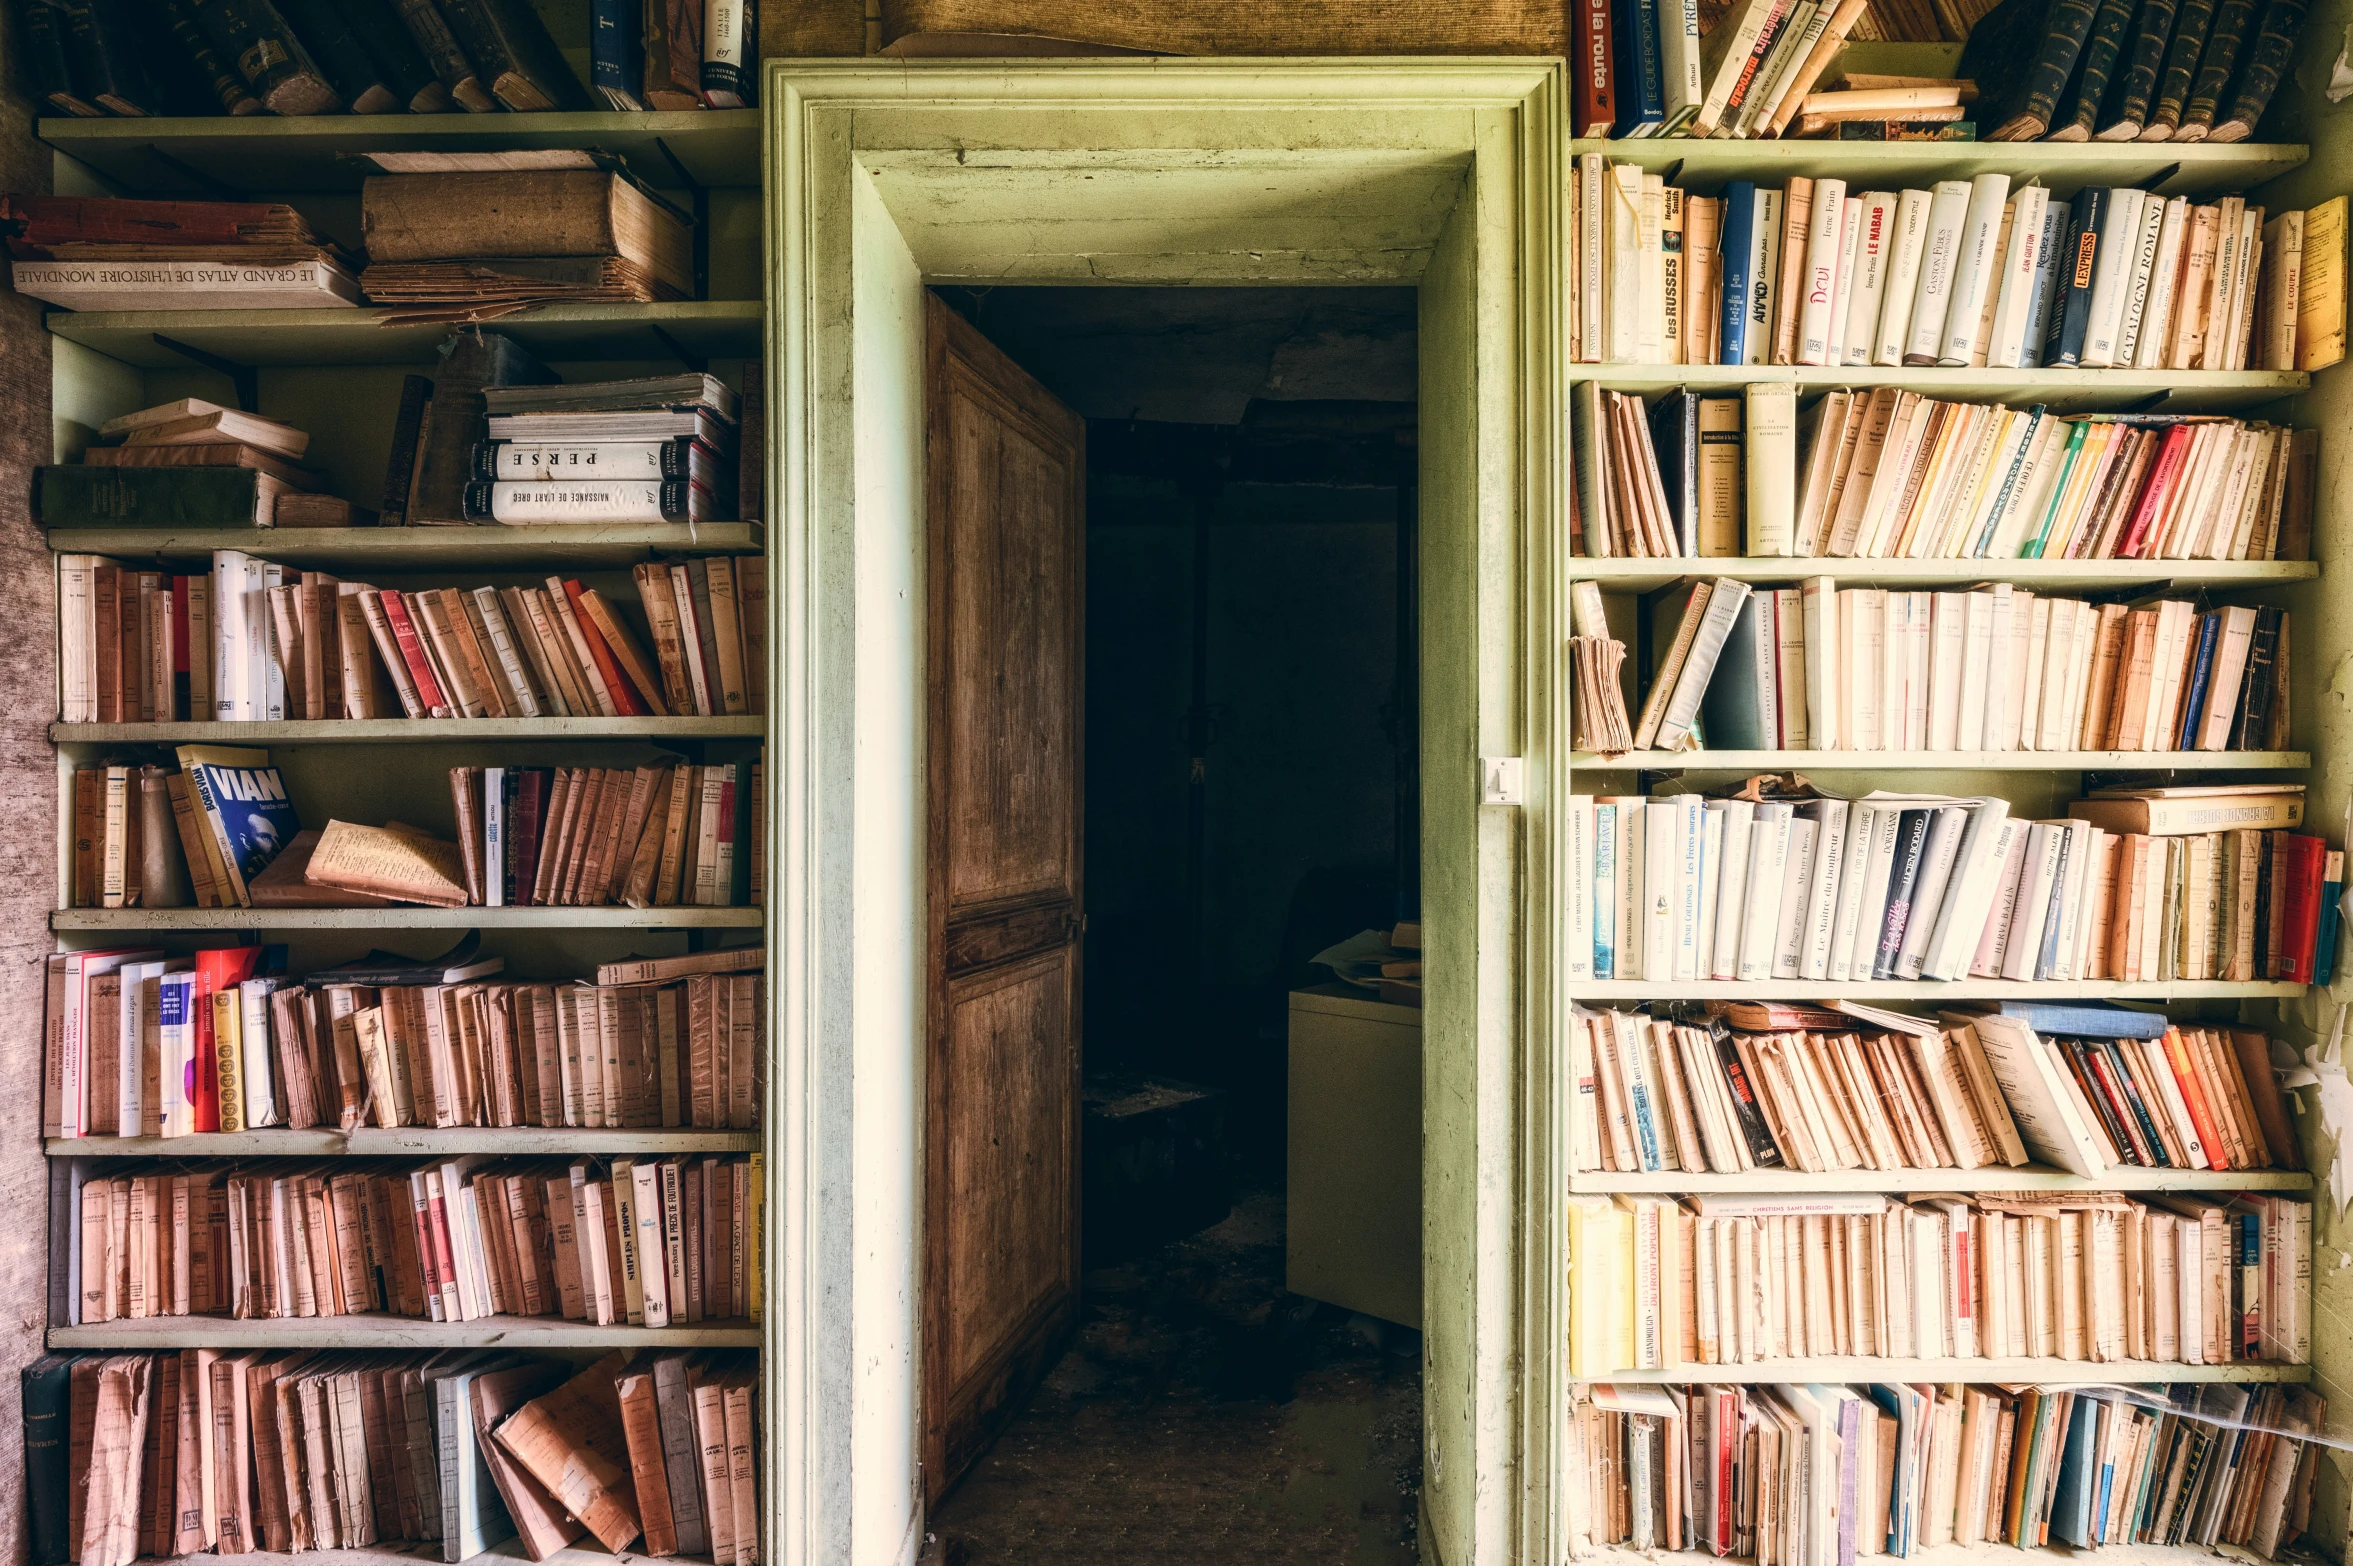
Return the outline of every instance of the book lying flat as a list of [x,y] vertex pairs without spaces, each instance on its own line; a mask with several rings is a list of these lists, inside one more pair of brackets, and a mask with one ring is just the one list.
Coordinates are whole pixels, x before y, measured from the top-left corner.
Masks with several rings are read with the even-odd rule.
[[360,281],[340,264],[327,258],[263,257],[250,261],[142,260],[17,261],[11,265],[15,291],[68,309],[134,311],[354,308],[360,304]]

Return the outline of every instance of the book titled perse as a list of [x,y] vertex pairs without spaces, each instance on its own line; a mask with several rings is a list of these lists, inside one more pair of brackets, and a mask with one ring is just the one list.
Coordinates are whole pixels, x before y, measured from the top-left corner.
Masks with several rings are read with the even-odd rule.
[[1998,172],[1906,191],[1852,191],[1844,179],[1792,177],[1781,190],[1735,179],[1716,197],[1691,196],[1632,166],[1592,152],[1578,157],[1570,278],[1571,356],[1579,362],[2179,370],[2318,370],[2344,354],[2346,198],[2273,215],[2235,195],[2204,205],[2120,187],[2087,186],[2064,199]]
[[2179,1384],[2152,1388],[1879,1383],[1629,1385],[1600,1382],[1575,1388],[1564,1429],[1571,1559],[1607,1546],[1685,1550],[1785,1566],[1982,1545],[2099,1547],[2232,1545],[2273,1560],[2307,1533],[2324,1447],[2326,1399],[2308,1387]]

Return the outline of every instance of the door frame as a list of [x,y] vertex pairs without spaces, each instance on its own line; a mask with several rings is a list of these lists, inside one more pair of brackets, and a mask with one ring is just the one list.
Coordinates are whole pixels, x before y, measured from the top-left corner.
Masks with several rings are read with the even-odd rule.
[[[1560,1267],[1552,1240],[1559,1124],[1550,1027],[1548,772],[1565,694],[1554,670],[1567,470],[1562,293],[1568,168],[1562,63],[1534,59],[1133,60],[768,62],[764,88],[774,724],[767,774],[773,895],[763,1392],[771,1556],[789,1566],[875,1566],[912,1560],[922,1540],[917,1412],[925,983],[923,294],[933,282],[1417,285],[1420,323],[1424,1027],[1424,1559],[1455,1565],[1556,1560]],[[1479,757],[1527,757],[1527,807],[1479,806]]]

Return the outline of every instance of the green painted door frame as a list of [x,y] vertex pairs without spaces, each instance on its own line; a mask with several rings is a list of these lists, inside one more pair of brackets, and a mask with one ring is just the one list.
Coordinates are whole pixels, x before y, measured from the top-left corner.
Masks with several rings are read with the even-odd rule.
[[[768,773],[776,890],[766,1400],[773,1550],[786,1566],[874,1566],[911,1559],[922,1536],[916,1466],[923,994],[922,295],[927,282],[1416,285],[1420,295],[1424,919],[1428,964],[1424,1097],[1425,1559],[1455,1565],[1553,1560],[1553,1183],[1544,757],[1554,750],[1557,544],[1566,472],[1560,272],[1566,183],[1562,66],[1530,60],[1138,60],[770,62],[765,112],[776,720]],[[1478,805],[1479,757],[1529,757],[1526,809]]]

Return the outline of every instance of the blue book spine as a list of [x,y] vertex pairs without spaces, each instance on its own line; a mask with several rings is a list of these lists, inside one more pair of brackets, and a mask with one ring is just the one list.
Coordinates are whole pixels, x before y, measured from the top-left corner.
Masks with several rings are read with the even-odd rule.
[[2037,246],[2020,367],[2037,368],[2046,362],[2046,344],[2055,292],[2054,283],[2059,274],[2058,257],[2063,246],[2069,219],[2068,209],[2054,200],[2047,206]]
[[[1624,68],[1619,105],[1619,134],[1631,137],[1653,135],[1664,120],[1663,48],[1659,28],[1659,0],[1618,0],[1613,23]],[[1679,22],[1682,7],[1676,7]]]
[[639,6],[627,0],[591,0],[591,85],[612,109],[635,109],[641,106],[637,93],[642,74],[642,22]]
[[2088,318],[2101,241],[2110,207],[2110,190],[2094,186],[2081,190],[2074,199],[2070,217],[2069,240],[2063,255],[2064,276],[2060,281],[2060,294],[2056,306],[2056,351],[2046,355],[2045,364],[2055,367],[2075,367],[2079,362],[2088,328]]
[[1596,979],[1614,978],[1616,903],[1615,861],[1616,857],[1617,807],[1605,804],[1596,807],[1594,865],[1593,972]]
[[2002,1001],[1995,1007],[2002,1015],[2014,1017],[2040,1035],[2088,1038],[2161,1038],[2166,1030],[2167,1020],[2162,1013],[2137,1011],[2093,1003],[2073,1004],[2025,1001]]
[[2240,1303],[2242,1312],[2240,1350],[2235,1357],[2254,1359],[2259,1357],[2263,1268],[2261,1217],[2255,1213],[2239,1214],[2241,1233],[2241,1258]]
[[1721,298],[1720,363],[1731,365],[1743,364],[1750,297],[1749,267],[1757,213],[1756,188],[1752,182],[1734,180],[1725,188],[1720,239],[1718,249],[1722,279]]
[[2189,687],[2183,705],[2182,719],[2175,746],[2176,751],[2192,749],[2192,736],[2197,732],[2210,682],[2212,661],[2217,643],[2221,616],[2219,612],[2210,612],[2200,616],[2200,626]]
[[2329,851],[2323,860],[2326,866],[2321,891],[2321,901],[2317,926],[2312,982],[2318,985],[2329,984],[2333,972],[2333,959],[2340,923],[2340,905],[2343,889],[2343,851]]
[[1631,1111],[1638,1142],[1641,1166],[1644,1172],[1657,1172],[1663,1168],[1650,1092],[1644,1081],[1629,1081],[1629,1095]]

